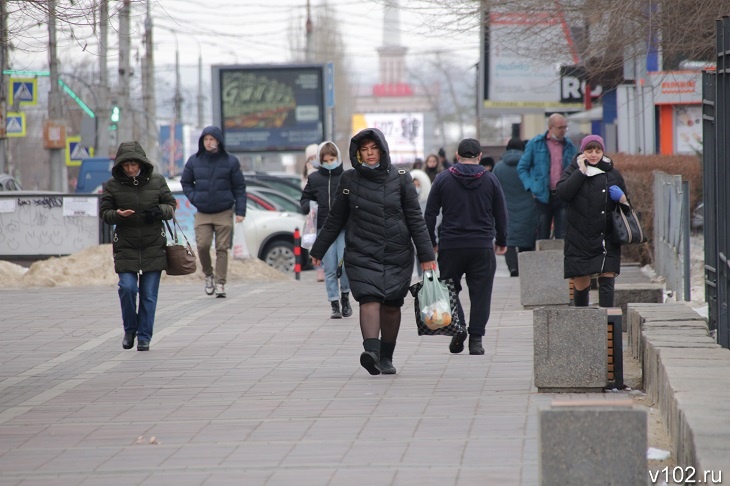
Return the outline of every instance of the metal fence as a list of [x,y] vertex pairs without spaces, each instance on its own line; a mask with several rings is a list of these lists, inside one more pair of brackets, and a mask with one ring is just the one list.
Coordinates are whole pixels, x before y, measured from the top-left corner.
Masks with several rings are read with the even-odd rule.
[[730,212],[730,196],[727,189],[730,178],[730,100],[730,17],[726,16],[716,22],[716,51],[717,55],[716,70],[703,72],[703,188],[704,210],[705,274],[705,293],[708,304],[710,329],[717,329],[717,342],[725,348],[730,348],[730,325],[728,313],[730,266],[728,259],[730,242],[729,230],[727,223]]
[[689,197],[689,183],[682,180],[681,175],[669,175],[657,170],[654,174],[653,192],[654,196],[654,263],[656,272],[665,278],[666,286],[674,292],[675,300],[689,301],[691,297],[690,292],[690,286]]

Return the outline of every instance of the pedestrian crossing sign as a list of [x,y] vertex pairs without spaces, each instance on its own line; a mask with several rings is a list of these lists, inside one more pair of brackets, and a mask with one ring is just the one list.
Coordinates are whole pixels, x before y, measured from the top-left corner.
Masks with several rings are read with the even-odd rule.
[[8,112],[6,116],[6,124],[5,129],[7,137],[26,137],[26,127],[27,129],[25,113],[19,112]]
[[94,148],[82,145],[81,138],[80,136],[66,137],[66,166],[80,166],[82,161],[83,160],[94,156]]
[[36,105],[38,102],[38,89],[37,78],[10,78],[8,98],[11,107],[16,101],[19,106],[24,105]]

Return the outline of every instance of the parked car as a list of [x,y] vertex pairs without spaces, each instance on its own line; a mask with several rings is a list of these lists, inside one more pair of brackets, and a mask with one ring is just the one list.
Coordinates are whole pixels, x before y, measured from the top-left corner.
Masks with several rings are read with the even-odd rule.
[[302,192],[302,188],[299,182],[299,176],[289,174],[281,175],[275,175],[271,173],[253,172],[244,172],[247,183],[254,182],[262,183],[269,187],[278,191],[298,201],[299,201]]
[[0,191],[21,191],[22,187],[14,177],[3,172],[0,176]]
[[263,187],[251,186],[246,189],[248,194],[256,195],[271,202],[281,210],[299,213],[303,213],[298,199],[295,199],[274,189]]
[[[257,257],[276,269],[286,273],[292,273],[296,262],[294,251],[294,232],[296,228],[302,229],[305,221],[305,216],[294,212],[280,211],[273,211],[261,208],[255,194],[249,194],[244,228],[248,250],[252,257]],[[174,178],[167,181],[178,203],[176,214],[177,219],[191,243],[195,245],[194,228],[194,217],[196,210],[183,193],[179,181]],[[302,251],[302,262],[304,267],[309,261],[308,254]],[[269,204],[265,200],[262,204]]]

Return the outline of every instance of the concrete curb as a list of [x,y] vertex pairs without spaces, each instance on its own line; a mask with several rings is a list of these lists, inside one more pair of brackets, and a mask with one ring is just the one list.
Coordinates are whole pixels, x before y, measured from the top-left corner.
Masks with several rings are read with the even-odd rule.
[[705,319],[680,302],[661,304],[628,304],[629,340],[633,355],[638,358],[642,365],[644,387],[647,394],[658,406],[672,440],[678,465],[694,467],[697,473],[696,480],[704,480],[704,471],[709,471],[708,481],[722,471],[730,475],[730,443],[726,440],[730,433],[730,419],[727,415],[727,404],[730,400],[730,375],[726,372],[730,365],[730,351],[719,346],[710,335]]

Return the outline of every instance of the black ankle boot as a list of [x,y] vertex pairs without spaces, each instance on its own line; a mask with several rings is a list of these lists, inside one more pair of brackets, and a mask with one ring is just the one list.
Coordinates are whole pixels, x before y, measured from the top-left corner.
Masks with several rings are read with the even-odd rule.
[[337,301],[331,301],[331,306],[332,310],[331,315],[331,319],[338,319],[342,318],[342,315],[340,311],[339,302]]
[[589,300],[590,286],[582,290],[574,289],[573,296],[574,307],[589,307]]
[[343,317],[349,317],[351,316],[353,312],[349,301],[349,292],[342,292],[341,294],[342,316]]
[[125,332],[122,345],[124,350],[125,349],[130,349],[134,346],[135,336],[136,338],[136,333],[132,332]]
[[396,344],[392,343],[381,342],[380,346],[381,354],[379,364],[380,369],[382,374],[396,374],[396,369],[393,365],[392,360],[393,354]]
[[599,307],[614,307],[614,295],[615,277],[598,277],[599,289]]
[[469,355],[483,355],[485,351],[482,344],[482,336],[474,335],[469,335]]
[[381,372],[379,367],[380,359],[380,352],[381,344],[379,339],[375,338],[364,339],[363,346],[365,351],[360,356],[360,364],[372,375],[379,375]]

